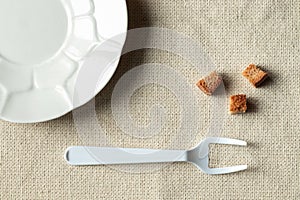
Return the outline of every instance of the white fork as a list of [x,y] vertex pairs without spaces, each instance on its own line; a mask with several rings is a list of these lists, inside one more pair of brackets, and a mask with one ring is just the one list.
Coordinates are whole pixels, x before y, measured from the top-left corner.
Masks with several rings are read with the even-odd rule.
[[69,147],[66,151],[65,155],[65,159],[70,165],[74,165],[78,166],[83,165],[97,165],[120,164],[134,164],[145,163],[180,162],[187,162],[192,163],[196,166],[203,172],[207,174],[224,174],[236,172],[241,171],[247,169],[247,165],[243,165],[227,167],[223,168],[209,168],[209,144],[221,144],[236,145],[245,146],[248,144],[244,141],[234,139],[214,137],[209,137],[201,141],[199,145],[192,149],[187,151],[183,150],[160,150],[146,149],[124,148],[91,147],[79,146]]

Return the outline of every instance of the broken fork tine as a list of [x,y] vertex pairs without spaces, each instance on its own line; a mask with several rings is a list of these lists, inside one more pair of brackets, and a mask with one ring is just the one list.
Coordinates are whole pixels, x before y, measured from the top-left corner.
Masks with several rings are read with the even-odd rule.
[[226,138],[212,137],[210,137],[205,139],[205,142],[210,144],[211,143],[220,144],[235,145],[243,146],[247,146],[247,142],[241,140]]
[[214,175],[219,174],[225,174],[237,172],[242,171],[247,169],[247,165],[238,165],[240,166],[235,166],[220,168],[211,168],[205,169],[205,172],[208,174]]

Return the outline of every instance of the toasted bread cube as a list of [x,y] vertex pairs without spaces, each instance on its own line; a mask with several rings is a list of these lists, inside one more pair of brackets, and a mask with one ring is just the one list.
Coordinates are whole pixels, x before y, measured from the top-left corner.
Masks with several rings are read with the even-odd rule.
[[262,70],[257,67],[256,65],[252,64],[250,64],[242,73],[242,75],[248,79],[251,84],[255,87],[258,87],[268,76],[268,74]]
[[246,95],[242,94],[240,94],[236,95],[230,96],[230,113],[233,114],[245,113],[247,110],[247,102]]
[[202,91],[206,94],[208,95],[212,95],[213,93],[219,86],[222,82],[222,79],[214,70],[211,74],[205,77],[198,82],[197,85],[200,89]]

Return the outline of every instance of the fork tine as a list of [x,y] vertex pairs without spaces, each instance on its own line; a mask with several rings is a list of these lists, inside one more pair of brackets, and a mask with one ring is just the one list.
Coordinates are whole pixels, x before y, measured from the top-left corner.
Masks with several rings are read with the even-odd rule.
[[226,138],[214,137],[210,137],[205,139],[207,141],[205,142],[212,143],[221,144],[236,145],[243,146],[247,146],[247,142],[241,140]]
[[235,166],[220,168],[209,168],[204,170],[205,173],[213,175],[220,174],[225,174],[237,172],[242,171],[247,169],[247,165],[238,165],[240,166]]

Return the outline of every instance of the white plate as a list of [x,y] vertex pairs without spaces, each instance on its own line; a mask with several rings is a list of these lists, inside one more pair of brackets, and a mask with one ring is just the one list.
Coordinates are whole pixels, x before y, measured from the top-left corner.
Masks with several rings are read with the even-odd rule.
[[[12,122],[28,123],[45,121],[57,118],[69,112],[80,105],[74,105],[72,101],[75,82],[83,60],[88,55],[100,44],[118,34],[126,33],[127,29],[127,10],[125,0],[28,0],[24,1],[16,0],[0,0],[0,114],[0,118]],[[104,74],[95,92],[95,96],[105,86],[112,76],[116,69],[119,60],[116,62],[112,63]],[[122,48],[125,42],[125,37],[118,37],[118,49],[121,55]],[[81,102],[82,105],[87,102]]]

